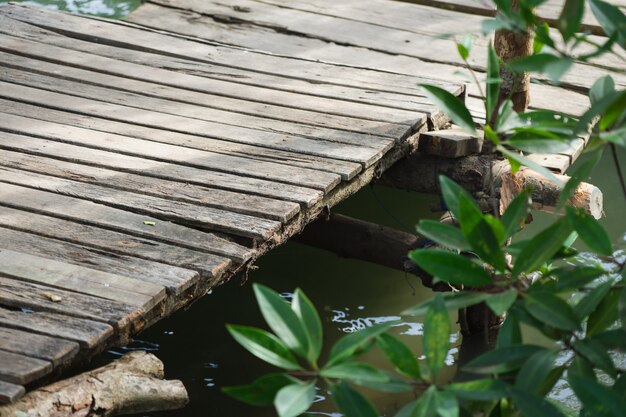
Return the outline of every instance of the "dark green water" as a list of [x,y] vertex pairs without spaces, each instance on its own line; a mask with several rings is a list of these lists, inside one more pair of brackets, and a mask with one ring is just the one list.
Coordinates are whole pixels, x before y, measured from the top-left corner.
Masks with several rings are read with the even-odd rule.
[[[319,309],[325,324],[325,346],[329,346],[342,335],[375,323],[398,318],[398,312],[429,297],[431,292],[421,286],[416,278],[391,270],[362,262],[341,259],[331,254],[294,243],[288,243],[265,256],[258,263],[258,270],[251,272],[248,284],[239,276],[192,305],[187,311],[179,312],[142,333],[131,345],[103,355],[95,361],[102,364],[131,349],[151,350],[166,364],[166,378],[182,380],[190,393],[192,403],[183,410],[149,414],[153,417],[204,416],[275,416],[274,410],[248,407],[221,394],[220,387],[248,383],[258,376],[273,370],[250,355],[236,344],[225,331],[225,323],[263,326],[251,289],[250,282],[261,282],[288,296],[297,287],[302,287]],[[418,220],[424,218],[437,218],[439,214],[430,212],[430,207],[438,203],[438,197],[403,192],[379,187],[367,187],[334,210],[362,219],[410,231]],[[612,161],[607,153],[588,181],[600,187],[604,191],[606,216],[602,221],[613,242],[623,247],[626,232],[625,201],[621,195]],[[61,1],[44,0],[35,2],[54,8],[109,17],[122,18],[139,5],[140,1],[86,0]],[[420,355],[421,324],[418,319],[403,318],[403,322],[393,330]],[[384,395],[368,392],[384,415],[391,415],[406,398]],[[326,393],[320,391],[314,414],[337,416],[324,400]],[[530,233],[549,222],[550,215],[536,214],[534,223],[525,232]],[[455,335],[448,363],[453,364],[458,358],[459,337]],[[383,367],[385,361],[373,351],[368,359]],[[453,365],[442,378],[449,378],[456,372]],[[619,158],[626,166],[626,152],[622,151]],[[569,393],[565,389],[557,396],[566,399]],[[542,343],[536,335],[528,334],[537,343]]]

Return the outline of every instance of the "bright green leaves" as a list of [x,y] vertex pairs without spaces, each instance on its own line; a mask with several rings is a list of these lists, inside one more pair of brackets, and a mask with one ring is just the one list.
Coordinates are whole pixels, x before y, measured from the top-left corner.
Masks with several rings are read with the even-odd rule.
[[380,415],[367,400],[359,393],[346,384],[344,383],[330,385],[330,390],[333,400],[343,414],[347,417],[377,417]]
[[471,197],[466,190],[459,186],[459,185],[449,178],[444,176],[439,176],[439,182],[440,186],[442,195],[448,209],[457,219],[459,215],[459,204],[461,196],[466,197],[469,201],[473,202]]
[[611,243],[607,233],[597,220],[587,213],[580,209],[576,209],[570,206],[566,207],[567,218],[573,228],[578,234],[581,239],[595,252],[601,255],[611,256],[613,252]]
[[296,289],[291,307],[301,322],[308,340],[307,357],[310,363],[315,363],[319,356],[322,348],[323,334],[321,320],[314,306],[301,289]]
[[617,43],[624,49],[626,49],[626,18],[619,8],[606,2],[599,0],[589,0],[590,8],[605,32],[610,37],[615,36],[617,39]]
[[546,74],[553,83],[558,83],[562,76],[568,72],[574,62],[570,57],[553,55],[548,53],[540,53],[510,61],[509,65],[515,72],[533,72]]
[[460,43],[457,43],[457,50],[459,54],[464,61],[468,59],[473,45],[473,38],[471,35],[467,34],[468,35],[465,35]]
[[493,120],[496,115],[496,107],[498,104],[500,92],[500,85],[501,81],[500,76],[500,69],[499,60],[493,47],[490,43],[489,43],[488,54],[486,90],[486,97],[485,106],[487,122],[488,125],[492,125]]
[[530,207],[531,201],[529,191],[524,190],[510,202],[503,215],[501,221],[505,230],[505,238],[509,238],[516,232],[519,230],[527,218],[530,212]]
[[425,95],[449,117],[454,123],[475,135],[477,134],[471,114],[463,102],[457,97],[442,88],[431,85],[420,84],[421,87]]
[[449,346],[450,330],[451,328],[448,313],[441,295],[436,295],[426,315],[424,323],[423,349],[427,362],[432,373],[436,375],[443,366],[448,352]]
[[346,380],[356,384],[373,383],[382,383],[390,381],[390,377],[386,374],[367,364],[358,362],[344,362],[322,369],[320,375],[325,378],[340,379]]
[[301,356],[306,358],[309,348],[309,341],[303,325],[301,321],[288,304],[281,296],[274,291],[262,285],[254,284],[254,292],[261,312],[266,322],[276,335],[284,342],[286,346]]
[[561,13],[557,22],[557,27],[562,35],[564,41],[567,42],[575,33],[579,31],[580,26],[584,12],[585,0],[566,0]]
[[562,299],[551,293],[545,292],[536,292],[531,294],[527,294],[524,298],[524,307],[529,314],[538,320],[554,328],[569,331],[575,331],[580,329],[580,323],[575,313],[568,303]]
[[396,338],[386,333],[382,333],[377,338],[377,343],[380,349],[395,367],[398,372],[414,379],[420,379],[421,377],[420,369],[416,358],[412,351],[403,343]]
[[479,264],[465,257],[446,251],[432,249],[411,251],[409,256],[418,266],[430,274],[442,280],[450,283],[454,285],[464,285],[472,287],[479,287],[491,284],[491,277]]
[[531,272],[536,270],[546,262],[550,260],[561,248],[563,243],[572,232],[571,227],[566,218],[561,218],[539,233],[530,240],[526,242],[523,248],[517,257],[513,269],[513,275],[517,276],[523,272]]
[[469,250],[470,248],[462,232],[458,228],[438,221],[428,220],[421,220],[417,227],[417,232],[439,244],[449,248],[461,251]]
[[227,328],[232,337],[252,354],[262,360],[273,365],[290,370],[300,370],[302,369],[289,349],[283,342],[272,334],[264,330],[246,326],[228,325]]
[[331,366],[349,358],[379,335],[397,323],[395,322],[387,322],[371,326],[364,329],[344,336],[335,343],[331,350],[327,366]]
[[223,392],[238,400],[254,406],[271,406],[278,391],[284,387],[293,384],[299,380],[284,374],[268,374],[256,380],[251,384],[242,386],[224,387]]
[[279,390],[274,400],[274,404],[279,416],[280,417],[296,417],[308,410],[314,399],[315,395],[315,382],[313,381],[307,383],[300,383],[300,382],[285,386]]

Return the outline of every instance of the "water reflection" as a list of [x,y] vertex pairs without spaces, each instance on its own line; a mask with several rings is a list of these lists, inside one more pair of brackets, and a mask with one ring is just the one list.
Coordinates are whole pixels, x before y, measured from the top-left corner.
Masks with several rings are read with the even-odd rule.
[[[18,2],[31,5],[41,6],[52,9],[84,14],[93,15],[104,17],[121,19],[126,17],[130,12],[137,8],[140,4],[142,0],[31,0],[19,1]],[[13,0],[0,0],[0,3],[6,3]]]

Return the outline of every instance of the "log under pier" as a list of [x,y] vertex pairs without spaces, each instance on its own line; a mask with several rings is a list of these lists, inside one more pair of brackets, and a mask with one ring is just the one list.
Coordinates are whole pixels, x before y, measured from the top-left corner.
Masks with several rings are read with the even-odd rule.
[[[453,147],[437,145],[450,138],[450,132],[432,134],[449,126],[446,117],[422,94],[418,84],[433,83],[464,99],[478,119],[484,118],[477,91],[460,75],[454,40],[438,36],[452,28],[459,33],[479,33],[481,20],[494,11],[473,0],[403,3],[386,0],[148,0],[125,21],[115,21],[14,4],[0,5],[0,402],[15,402],[26,392],[56,378],[110,346],[122,344],[144,328],[180,309],[296,234],[317,217],[374,180],[409,154],[435,153],[450,158],[462,158],[478,148],[461,137]],[[531,86],[531,106],[578,114],[588,105],[584,90],[614,62],[578,66],[558,88],[540,80]],[[582,138],[570,149],[558,155],[529,155],[561,175],[586,146]],[[478,39],[470,62],[478,72],[484,70],[486,40]],[[623,73],[615,76],[620,88],[626,83]],[[545,9],[545,19],[555,18],[552,9]],[[584,22],[593,31],[597,21]]]

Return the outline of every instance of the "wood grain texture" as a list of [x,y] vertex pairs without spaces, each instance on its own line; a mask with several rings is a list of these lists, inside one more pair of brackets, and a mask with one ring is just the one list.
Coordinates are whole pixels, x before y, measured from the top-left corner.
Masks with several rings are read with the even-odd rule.
[[79,318],[69,317],[65,315],[41,312],[22,312],[10,310],[0,307],[0,326],[29,331],[55,337],[59,337],[78,342],[82,348],[93,349],[103,345],[113,334],[113,329],[109,324]]
[[163,286],[137,280],[70,264],[59,261],[31,255],[6,249],[0,249],[0,275],[24,281],[58,288],[74,292],[119,302],[142,309],[146,312],[153,308],[165,298],[165,290]]
[[95,249],[87,248],[77,245],[14,230],[0,228],[0,248],[8,249],[40,257],[58,260],[70,264],[110,273],[166,287],[171,294],[179,295],[193,285],[197,284],[200,275],[196,272],[178,267]]
[[26,384],[49,373],[52,369],[52,364],[47,361],[0,350],[0,380],[16,384]]
[[124,234],[106,229],[71,221],[6,207],[1,207],[0,212],[0,226],[81,245],[87,247],[114,253],[120,256],[129,256],[168,264],[198,271],[204,280],[217,280],[232,263],[229,259],[211,254],[167,244],[156,240]]
[[0,380],[0,403],[10,403],[15,401],[26,393],[25,389],[23,386],[10,383]]
[[133,213],[84,200],[9,184],[4,182],[0,188],[0,200],[5,205],[52,216],[76,221],[119,231],[141,237],[146,237],[189,248],[227,256],[238,262],[243,262],[252,256],[251,250],[247,248],[215,235],[152,217]]
[[4,327],[0,327],[0,349],[4,351],[22,354],[28,356],[49,361],[56,367],[65,363],[78,353],[79,347],[77,343],[63,339],[43,335]]

